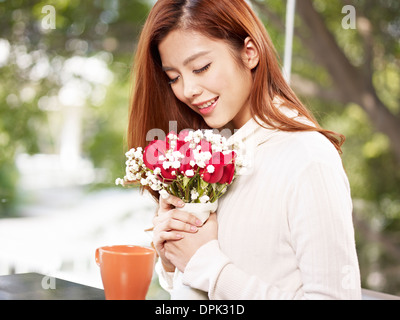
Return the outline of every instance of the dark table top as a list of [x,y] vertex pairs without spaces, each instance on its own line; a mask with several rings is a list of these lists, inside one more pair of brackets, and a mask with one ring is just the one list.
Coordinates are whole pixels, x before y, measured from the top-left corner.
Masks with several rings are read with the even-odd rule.
[[23,274],[19,274],[0,276],[0,300],[104,300],[105,298],[103,290],[48,276],[36,273],[25,273]]

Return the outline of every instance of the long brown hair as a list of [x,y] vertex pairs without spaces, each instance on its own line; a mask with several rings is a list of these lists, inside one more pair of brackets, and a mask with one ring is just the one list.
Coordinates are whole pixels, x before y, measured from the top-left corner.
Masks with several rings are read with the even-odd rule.
[[[254,82],[250,96],[251,111],[253,118],[257,117],[267,125],[285,131],[316,131],[326,136],[333,144],[340,153],[345,136],[321,128],[310,112],[302,103],[287,83],[282,74],[275,49],[265,27],[245,1],[240,0],[158,0],[152,9],[146,21],[139,40],[133,71],[133,86],[128,131],[128,147],[144,147],[147,143],[145,134],[156,127],[167,133],[169,128],[169,121],[176,121],[178,131],[185,128],[191,128],[195,129],[208,128],[203,118],[177,99],[173,93],[162,67],[158,46],[168,33],[176,29],[181,28],[199,32],[211,38],[226,41],[237,53],[243,48],[245,39],[249,37],[254,41],[259,53],[259,64],[253,71]],[[297,110],[299,114],[308,119],[314,125],[309,125],[299,122],[284,115],[273,104],[274,97],[280,97],[286,107]]]

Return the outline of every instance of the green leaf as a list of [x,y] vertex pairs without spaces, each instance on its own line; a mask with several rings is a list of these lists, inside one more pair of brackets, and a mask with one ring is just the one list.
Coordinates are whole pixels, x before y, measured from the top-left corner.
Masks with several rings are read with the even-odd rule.
[[185,176],[184,176],[182,180],[182,182],[183,188],[187,189],[186,188],[187,186],[190,181],[190,178],[189,178]]
[[200,179],[200,185],[201,189],[206,189],[208,187],[208,183],[206,182],[202,179]]

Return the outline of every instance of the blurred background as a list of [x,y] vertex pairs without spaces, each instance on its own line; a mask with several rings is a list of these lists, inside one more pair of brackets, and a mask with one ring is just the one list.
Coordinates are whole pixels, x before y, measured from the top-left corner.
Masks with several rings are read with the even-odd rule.
[[[50,1],[0,0],[0,275],[25,272],[38,272],[102,288],[99,270],[94,261],[94,251],[98,246],[114,244],[150,245],[150,237],[142,230],[150,226],[156,205],[150,196],[140,194],[137,189],[123,189],[114,185],[115,179],[124,175],[126,145],[125,141],[130,89],[130,70],[139,33],[154,0],[58,0]],[[346,135],[342,158],[352,187],[356,241],[364,288],[400,295],[400,4],[399,0],[297,0],[291,85],[323,126]],[[262,0],[250,2],[265,24],[280,56],[284,55],[286,0]],[[149,295],[151,299],[169,298],[154,278]]]

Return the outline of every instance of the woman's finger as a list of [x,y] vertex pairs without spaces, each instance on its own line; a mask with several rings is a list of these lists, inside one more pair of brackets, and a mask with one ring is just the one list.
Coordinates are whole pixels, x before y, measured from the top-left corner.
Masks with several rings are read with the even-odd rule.
[[170,225],[172,221],[179,221],[179,222],[187,224],[191,226],[195,226],[199,227],[203,224],[202,223],[197,217],[192,214],[188,213],[187,212],[175,209],[171,209],[173,210],[170,210],[164,214],[154,217],[153,221],[153,225],[155,226],[167,223],[168,224]]
[[162,230],[169,231],[173,230],[174,231],[179,231],[190,232],[192,233],[197,232],[198,229],[197,226],[186,223],[179,220],[173,219],[168,219],[163,223],[158,226]]
[[180,208],[184,207],[184,205],[185,203],[179,198],[175,196],[170,195],[167,199],[165,199],[162,197],[160,197],[159,203],[161,211],[169,210],[172,208],[176,207],[180,207]]
[[155,243],[158,244],[165,243],[163,242],[170,241],[179,240],[184,238],[184,235],[181,233],[172,231],[170,232],[163,231],[165,232],[160,232],[156,238],[154,240]]

